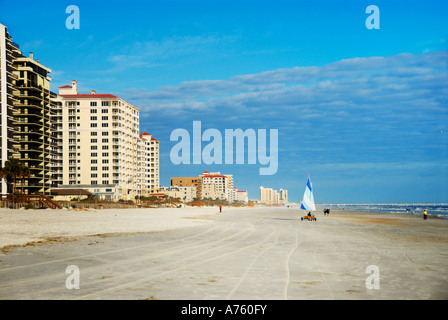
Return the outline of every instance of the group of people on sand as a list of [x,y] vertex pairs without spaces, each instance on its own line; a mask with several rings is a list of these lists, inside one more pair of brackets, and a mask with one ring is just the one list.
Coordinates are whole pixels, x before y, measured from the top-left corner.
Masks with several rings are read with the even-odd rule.
[[[421,212],[423,212],[423,219],[426,220],[427,220],[427,210],[425,209]],[[406,211],[406,213],[410,213],[411,211],[411,210],[407,208]],[[411,212],[414,213],[414,211]]]
[[324,211],[324,215],[328,215],[327,214],[329,215],[330,213],[330,209],[326,208],[328,209],[324,209],[323,213]]

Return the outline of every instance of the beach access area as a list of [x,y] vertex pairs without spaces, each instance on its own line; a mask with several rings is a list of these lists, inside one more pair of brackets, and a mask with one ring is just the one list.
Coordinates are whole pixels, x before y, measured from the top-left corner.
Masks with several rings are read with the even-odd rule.
[[259,207],[247,208],[224,208],[221,214],[217,208],[110,209],[86,211],[64,210],[22,210],[0,209],[0,300],[29,299],[88,299],[227,300],[287,300],[332,299],[341,300],[376,299],[397,300],[401,299],[436,300],[448,300],[448,220],[397,213],[381,213],[350,211],[333,211],[328,215],[316,211],[316,221],[301,221],[301,216],[308,213],[294,208]]

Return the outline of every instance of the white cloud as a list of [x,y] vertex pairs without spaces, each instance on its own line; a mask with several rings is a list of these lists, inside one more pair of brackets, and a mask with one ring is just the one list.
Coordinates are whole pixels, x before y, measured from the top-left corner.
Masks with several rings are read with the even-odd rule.
[[[448,122],[448,73],[447,69],[448,51],[415,55],[406,53],[388,57],[355,58],[343,60],[320,67],[301,67],[273,70],[251,75],[242,75],[220,80],[208,80],[184,82],[176,86],[166,86],[153,91],[135,89],[120,93],[122,97],[145,110],[141,117],[149,119],[157,118],[165,121],[168,128],[181,126],[180,121],[202,120],[227,128],[237,127],[246,128],[257,126],[261,128],[278,128],[284,140],[290,143],[301,141],[302,147],[311,147],[314,142],[330,148],[337,148],[343,145],[354,150],[367,140],[373,148],[385,144],[389,148],[406,149],[411,143],[424,144],[424,140],[414,141],[417,132],[427,131]],[[302,135],[308,135],[304,141]]]

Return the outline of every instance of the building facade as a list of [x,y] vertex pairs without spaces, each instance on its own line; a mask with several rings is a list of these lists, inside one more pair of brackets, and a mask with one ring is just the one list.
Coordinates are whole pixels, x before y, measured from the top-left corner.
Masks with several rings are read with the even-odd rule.
[[200,199],[201,199],[202,195],[202,179],[199,177],[172,177],[171,180],[171,186],[184,187],[194,187],[195,189],[195,194],[193,198]]
[[224,200],[232,203],[237,201],[248,202],[247,193],[246,191],[238,191],[233,185],[233,175],[224,175],[219,172],[211,172],[205,171],[197,177],[175,177],[171,178],[171,186],[188,187],[196,187],[196,198],[199,199]]
[[281,204],[285,204],[288,203],[288,190],[280,189],[279,196],[279,200]]
[[160,185],[159,168],[159,141],[153,138],[151,134],[145,132],[139,135],[140,139],[139,142],[140,142],[138,151],[139,159],[138,158],[140,171],[138,175],[138,180],[139,184],[138,188],[140,191],[140,195],[149,196],[150,194],[159,192]]
[[234,188],[228,188],[229,184],[229,177],[225,175],[221,175],[219,172],[214,173],[210,173],[206,171],[205,170],[201,176],[202,180],[202,199],[221,200],[228,200],[229,194],[227,190],[231,190]]
[[15,130],[15,137],[17,153],[13,156],[30,169],[30,175],[22,179],[17,183],[17,187],[24,193],[28,194],[41,193],[50,195],[52,184],[52,174],[53,164],[52,153],[54,148],[52,115],[53,111],[53,99],[57,96],[50,89],[50,76],[51,70],[43,65],[33,58],[33,52],[27,57],[20,55],[15,59],[14,64],[16,67],[16,96],[18,101],[15,106],[13,126]]
[[[52,100],[56,95],[50,91],[50,76],[51,70],[33,58],[33,52],[27,57],[22,54],[18,45],[12,42],[6,27],[0,24],[0,67],[1,141],[1,163],[2,167],[8,159],[17,159],[24,165],[29,168],[29,174],[21,176],[16,182],[16,191],[27,194],[36,193],[50,194],[52,183],[52,158],[53,146],[52,134],[53,127],[52,120]],[[2,179],[0,194],[13,191],[7,190],[6,181]]]
[[78,188],[82,186],[89,191],[94,190],[95,195],[101,195],[101,198],[112,200],[134,200],[136,196],[140,195],[141,182],[138,178],[141,170],[138,158],[142,145],[139,135],[139,109],[115,95],[109,94],[97,94],[92,90],[90,94],[79,94],[77,88],[77,81],[73,80],[71,84],[59,88],[59,93],[55,100],[55,112],[53,116],[55,123],[55,139],[57,147],[53,156],[55,172],[56,185],[60,188]]
[[194,187],[185,187],[172,186],[168,187],[161,187],[160,189],[160,193],[172,198],[178,198],[182,201],[185,202],[189,202],[193,201],[196,196],[196,188]]
[[[19,46],[12,41],[12,39],[4,25],[0,24],[0,109],[0,161],[1,167],[5,166],[5,162],[11,158],[15,152],[14,145],[16,145],[14,138],[15,131],[13,127],[13,114],[15,105],[18,101],[14,93],[18,92],[15,86],[17,76],[14,72],[18,70],[14,64],[15,58],[20,55]],[[6,178],[2,178],[0,185],[0,194],[5,194],[9,192]]]
[[277,191],[271,188],[265,188],[261,186],[260,189],[260,202],[264,204],[270,205],[274,205],[279,204],[279,195]]
[[237,191],[236,200],[238,202],[242,202],[247,203],[249,202],[248,197],[248,192],[246,191]]
[[288,202],[288,194],[287,190],[281,189],[280,190],[280,194],[278,191],[271,188],[265,188],[261,186],[260,189],[260,203],[270,205],[275,205],[284,204]]

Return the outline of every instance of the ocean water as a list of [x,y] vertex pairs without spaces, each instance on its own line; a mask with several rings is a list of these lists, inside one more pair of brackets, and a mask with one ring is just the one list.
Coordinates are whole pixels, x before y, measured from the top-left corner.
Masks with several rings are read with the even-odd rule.
[[[336,204],[316,205],[317,209],[323,211],[324,208],[339,210],[354,210],[363,211],[384,212],[388,212],[408,214],[423,215],[423,210],[426,209],[429,216],[435,216],[441,218],[448,219],[448,204],[445,203],[441,204],[436,203],[426,204],[419,203],[417,204]],[[406,210],[409,209],[409,212]]]

